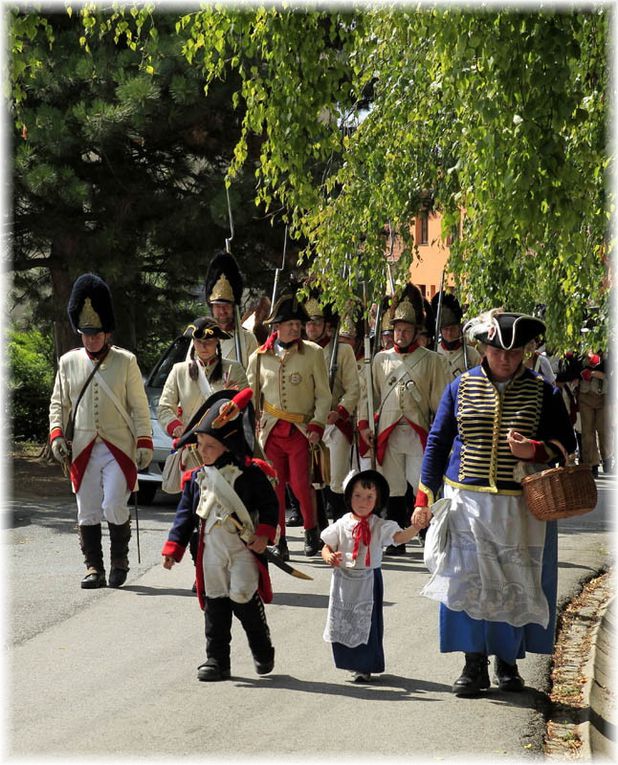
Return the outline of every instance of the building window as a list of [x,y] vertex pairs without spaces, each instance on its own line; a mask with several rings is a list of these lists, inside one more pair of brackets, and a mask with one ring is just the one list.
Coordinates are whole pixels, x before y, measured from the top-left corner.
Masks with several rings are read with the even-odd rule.
[[428,212],[422,212],[419,216],[417,220],[417,245],[426,245],[429,243],[428,226],[428,219],[429,217]]

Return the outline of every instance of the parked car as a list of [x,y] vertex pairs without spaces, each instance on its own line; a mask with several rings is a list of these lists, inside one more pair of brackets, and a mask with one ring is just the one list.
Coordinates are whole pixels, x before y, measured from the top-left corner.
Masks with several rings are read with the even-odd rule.
[[153,436],[153,442],[154,452],[152,461],[148,467],[138,473],[139,490],[138,495],[139,501],[145,504],[151,504],[162,481],[162,474],[166,459],[172,449],[172,439],[161,427],[157,418],[157,409],[162,391],[166,380],[174,364],[186,360],[191,346],[191,339],[189,334],[183,334],[174,340],[156,363],[154,367],[145,380],[145,388],[149,404]]

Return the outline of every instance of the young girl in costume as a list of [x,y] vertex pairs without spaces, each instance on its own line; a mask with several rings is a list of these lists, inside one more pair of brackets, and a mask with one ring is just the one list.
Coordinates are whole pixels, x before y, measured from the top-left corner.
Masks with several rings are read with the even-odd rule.
[[230,678],[230,651],[232,619],[236,615],[245,630],[257,673],[268,674],[274,667],[274,653],[263,605],[273,598],[264,555],[267,543],[274,541],[278,516],[278,500],[271,483],[274,473],[265,462],[251,458],[252,444],[247,443],[247,434],[253,434],[253,411],[250,401],[253,392],[247,388],[241,391],[223,390],[211,395],[201,409],[195,427],[181,439],[183,444],[195,438],[204,465],[184,475],[185,484],[172,528],[162,550],[163,566],[168,569],[181,560],[195,526],[199,521],[199,540],[196,561],[197,594],[205,615],[206,661],[198,667],[198,679],[202,681],[218,681]]
[[320,533],[325,544],[321,552],[323,560],[334,569],[331,584],[327,622],[324,634],[324,640],[331,643],[336,668],[352,670],[354,682],[368,682],[372,674],[384,672],[383,630],[383,584],[381,566],[383,546],[404,544],[418,533],[419,527],[411,526],[404,530],[394,521],[383,520],[378,514],[388,501],[389,489],[386,479],[376,471],[366,470],[353,476],[345,486],[344,499],[348,512]]

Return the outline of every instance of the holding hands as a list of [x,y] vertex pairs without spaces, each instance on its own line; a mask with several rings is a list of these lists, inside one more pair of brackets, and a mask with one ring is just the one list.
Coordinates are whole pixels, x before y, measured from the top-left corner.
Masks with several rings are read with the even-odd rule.
[[416,507],[413,512],[411,521],[413,525],[419,528],[426,528],[430,523],[432,516],[431,510],[427,507]]

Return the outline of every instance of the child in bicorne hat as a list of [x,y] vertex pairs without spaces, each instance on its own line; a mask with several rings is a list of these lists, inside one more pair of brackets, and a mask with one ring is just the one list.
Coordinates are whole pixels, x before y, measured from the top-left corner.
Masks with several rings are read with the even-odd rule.
[[372,673],[384,673],[383,627],[383,584],[381,566],[383,546],[404,544],[418,533],[419,527],[411,526],[403,530],[396,522],[382,519],[379,514],[388,501],[389,489],[386,479],[377,471],[365,470],[352,476],[345,485],[344,500],[348,512],[320,533],[325,544],[321,552],[323,560],[333,568],[326,628],[324,632],[324,640],[332,643],[334,661],[337,668],[352,670],[354,682],[367,682]]
[[278,515],[278,500],[272,485],[276,474],[267,464],[251,458],[254,419],[250,388],[241,391],[229,390],[219,391],[208,398],[202,408],[195,427],[178,442],[178,447],[194,439],[205,464],[185,474],[183,491],[172,527],[162,550],[163,566],[169,569],[182,558],[196,524],[199,523],[199,540],[196,561],[196,578],[198,599],[205,615],[206,661],[198,667],[198,680],[216,681],[230,678],[230,652],[232,617],[236,615],[245,630],[258,674],[268,674],[274,667],[274,651],[262,603],[272,601],[272,592],[264,555],[267,544],[274,541]]

